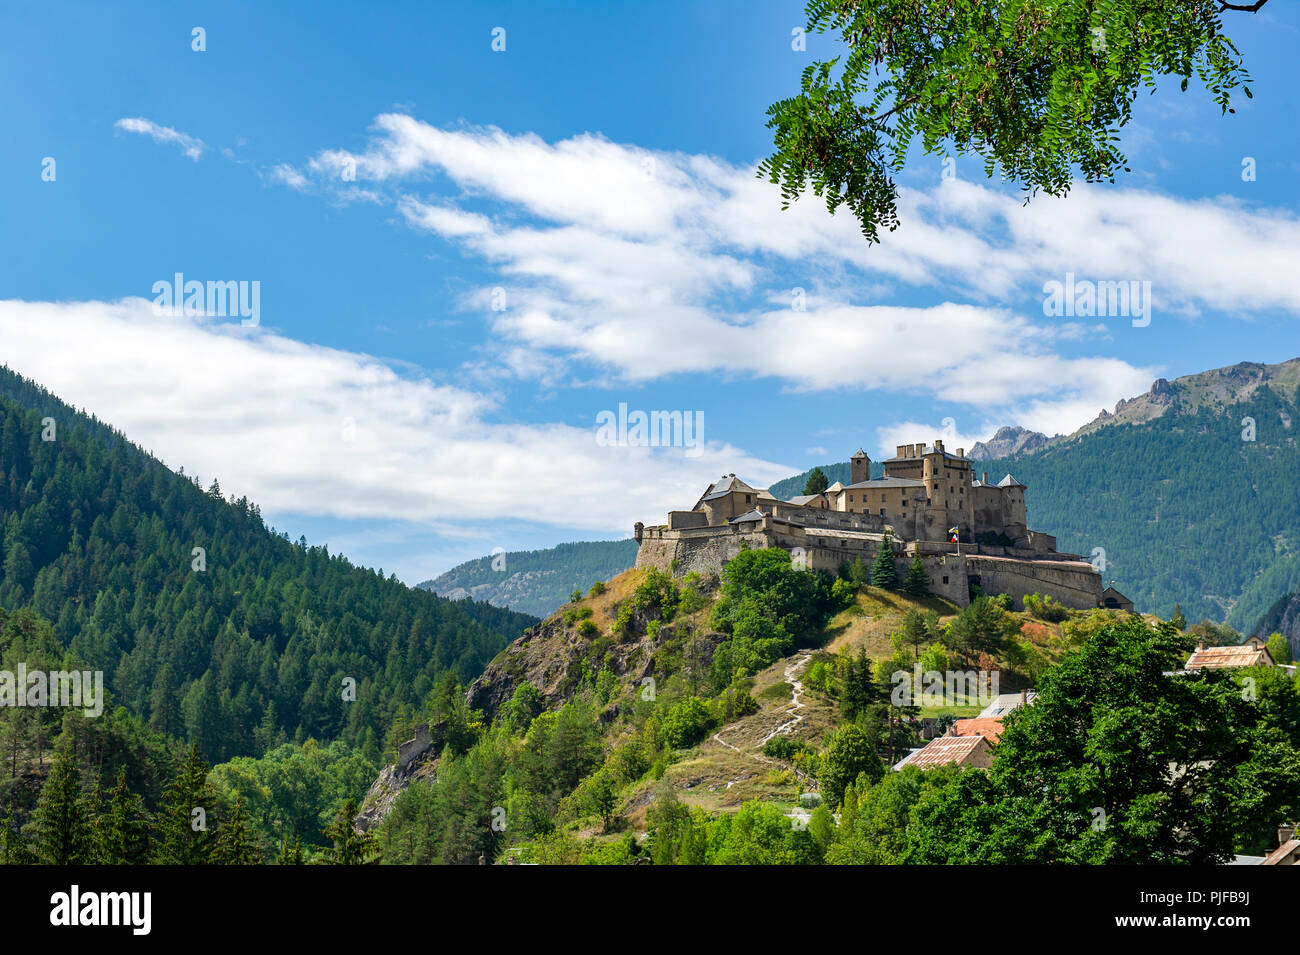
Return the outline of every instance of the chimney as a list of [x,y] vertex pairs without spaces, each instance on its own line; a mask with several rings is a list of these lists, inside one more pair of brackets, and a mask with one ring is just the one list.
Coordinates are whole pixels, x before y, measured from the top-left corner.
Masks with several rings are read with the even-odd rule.
[[941,452],[944,450],[944,447],[942,439],[934,439],[934,447],[936,451]]
[[1296,835],[1296,828],[1294,824],[1287,823],[1279,827],[1278,832],[1278,842],[1280,847],[1295,839]]
[[958,448],[956,453],[958,458],[965,458],[964,448]]
[[918,445],[912,444],[907,446],[907,457],[916,457],[917,455],[916,449]]
[[983,471],[982,474],[982,483],[986,485],[989,483],[989,475],[987,471]]
[[1020,701],[1022,706],[1027,705],[1028,701],[1027,691],[1022,690],[1020,696]]
[[907,456],[907,445],[901,445],[896,447],[896,457],[903,458]]

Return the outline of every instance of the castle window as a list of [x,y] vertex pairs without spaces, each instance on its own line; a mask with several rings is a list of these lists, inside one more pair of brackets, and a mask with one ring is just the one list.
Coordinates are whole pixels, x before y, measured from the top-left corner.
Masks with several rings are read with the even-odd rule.
[[886,509],[883,507],[879,509],[879,515],[883,517],[886,515]]
[[943,584],[947,585],[949,582],[949,580],[948,576],[943,576],[942,579]]
[[745,496],[745,500],[746,504],[751,503],[751,495],[747,494]]

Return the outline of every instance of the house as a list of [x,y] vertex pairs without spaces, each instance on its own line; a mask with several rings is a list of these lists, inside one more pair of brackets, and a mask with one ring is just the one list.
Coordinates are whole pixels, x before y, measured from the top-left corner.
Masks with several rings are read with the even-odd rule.
[[1266,856],[1237,855],[1228,865],[1240,866],[1253,865],[1287,866],[1300,864],[1300,841],[1296,837],[1295,825],[1287,824],[1278,828],[1278,847]]
[[1003,722],[1001,717],[984,718],[983,717],[956,719],[952,731],[955,736],[982,736],[991,743],[996,743],[999,739],[1003,729]]
[[1278,829],[1279,846],[1262,861],[1261,865],[1272,866],[1286,866],[1300,864],[1300,841],[1296,837],[1296,830],[1294,825],[1284,825]]
[[1274,667],[1274,662],[1266,647],[1247,644],[1236,646],[1206,647],[1198,646],[1185,665],[1185,670],[1261,667]]
[[925,747],[912,751],[892,768],[897,771],[909,765],[925,770],[953,762],[960,767],[988,768],[992,761],[992,749],[988,740],[982,735],[961,736],[949,735],[931,740]]
[[1037,697],[1037,692],[1031,689],[1015,693],[1000,694],[992,700],[978,716],[979,719],[999,719],[1020,706],[1026,705]]
[[1257,649],[1267,649],[1267,640],[1259,635],[1251,635],[1243,640],[1242,647],[1248,646]]

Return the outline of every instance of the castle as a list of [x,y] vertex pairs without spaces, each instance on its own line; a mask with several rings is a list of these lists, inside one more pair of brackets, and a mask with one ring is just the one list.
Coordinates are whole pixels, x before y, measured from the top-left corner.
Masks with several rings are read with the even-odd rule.
[[1024,485],[1009,474],[993,485],[985,471],[978,479],[962,447],[951,454],[937,438],[932,444],[898,445],[895,456],[883,462],[883,477],[871,479],[869,456],[860,448],[851,459],[849,485],[837,481],[821,493],[782,500],[729,474],[709,486],[690,510],[669,512],[666,525],[633,527],[638,546],[636,567],[653,566],[680,576],[693,571],[715,573],[744,546],[752,548],[783,547],[801,567],[834,571],[857,558],[872,564],[886,535],[890,535],[900,577],[915,555],[919,555],[930,579],[930,591],[965,606],[975,588],[987,594],[1008,594],[1019,608],[1027,594],[1048,594],[1070,608],[1120,607],[1128,602],[1114,590],[1104,590],[1097,570],[1079,555],[1057,552],[1055,536],[1028,529]]

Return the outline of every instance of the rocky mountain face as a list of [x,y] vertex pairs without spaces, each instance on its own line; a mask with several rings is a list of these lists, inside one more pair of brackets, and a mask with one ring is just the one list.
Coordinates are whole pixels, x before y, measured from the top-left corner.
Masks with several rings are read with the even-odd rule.
[[1171,409],[1188,414],[1202,409],[1221,410],[1231,405],[1249,402],[1261,388],[1269,388],[1282,398],[1295,400],[1300,382],[1300,357],[1276,364],[1246,362],[1181,377],[1171,381],[1162,378],[1154,381],[1149,391],[1133,398],[1120,400],[1112,412],[1102,409],[1096,418],[1063,440],[1069,440],[1114,424],[1140,424],[1162,416]]
[[1282,634],[1289,642],[1293,660],[1300,659],[1300,591],[1281,598],[1258,623],[1255,630],[1255,634],[1265,638],[1276,632]]
[[1022,454],[1030,454],[1047,445],[1052,439],[1044,434],[1017,426],[1005,426],[998,429],[994,436],[986,442],[978,442],[968,451],[968,457],[973,460],[994,460]]

